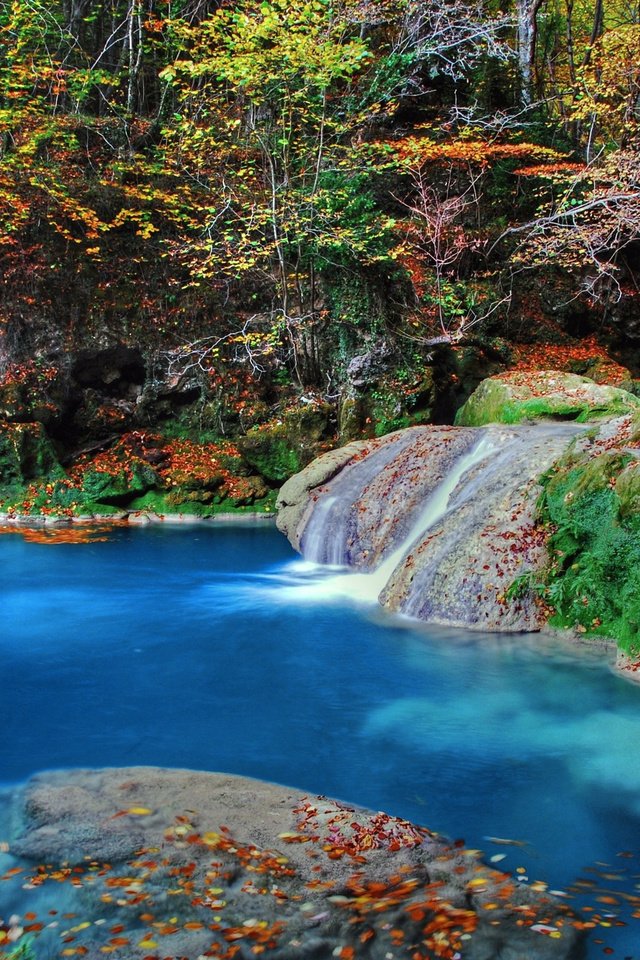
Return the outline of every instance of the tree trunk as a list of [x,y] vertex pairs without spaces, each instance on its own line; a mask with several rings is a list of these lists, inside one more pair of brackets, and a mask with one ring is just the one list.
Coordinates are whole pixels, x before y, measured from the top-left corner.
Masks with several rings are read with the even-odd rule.
[[517,0],[516,4],[517,20],[518,57],[521,86],[521,101],[523,106],[530,106],[534,98],[535,62],[537,31],[537,14],[544,0]]

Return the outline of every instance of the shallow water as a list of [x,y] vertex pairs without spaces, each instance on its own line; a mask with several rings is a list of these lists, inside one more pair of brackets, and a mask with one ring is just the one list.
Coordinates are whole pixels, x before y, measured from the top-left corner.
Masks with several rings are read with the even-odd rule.
[[[640,926],[623,897],[640,893],[640,689],[612,675],[602,657],[579,659],[558,646],[525,637],[491,636],[413,626],[350,598],[350,581],[296,559],[284,538],[263,526],[118,529],[107,543],[26,544],[19,536],[0,537],[0,557],[4,570],[0,607],[1,696],[0,701],[0,783],[13,784],[44,768],[148,764],[218,770],[264,778],[404,816],[485,850],[488,857],[506,855],[499,866],[564,891],[580,877],[597,885],[581,902],[612,914],[612,928],[598,928],[588,956],[595,958],[613,948],[615,957],[640,957]],[[486,836],[526,841],[526,846],[496,844]],[[622,877],[604,880],[594,870]],[[603,905],[600,895],[619,903]]]

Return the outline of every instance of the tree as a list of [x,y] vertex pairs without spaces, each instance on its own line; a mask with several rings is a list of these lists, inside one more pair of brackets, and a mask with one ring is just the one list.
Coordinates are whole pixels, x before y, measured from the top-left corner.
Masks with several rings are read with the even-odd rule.
[[534,73],[536,57],[536,47],[538,27],[537,17],[544,0],[516,0],[517,40],[517,48],[519,69],[521,85],[521,101],[524,106],[531,106],[533,101],[534,81]]
[[633,275],[633,265],[624,258],[640,241],[640,153],[631,145],[626,149],[613,152],[586,168],[568,182],[551,210],[542,209],[535,220],[508,231],[512,235],[524,235],[512,258],[517,269],[559,267],[574,274],[578,281],[576,295],[584,295],[592,303],[600,303],[605,309],[625,296],[623,279]]
[[165,160],[176,176],[187,177],[200,188],[200,207],[194,212],[198,225],[187,245],[197,283],[249,275],[272,286],[274,322],[282,324],[292,353],[293,368],[300,383],[315,383],[319,376],[317,335],[322,323],[317,277],[324,263],[384,259],[384,235],[389,223],[368,215],[362,204],[362,163],[352,137],[362,115],[374,108],[357,83],[372,58],[369,47],[350,23],[344,23],[329,0],[273,0],[258,6],[248,2],[234,8],[222,8],[196,28],[182,27],[181,38],[188,51],[162,74],[174,85],[180,106],[180,123],[166,135]]

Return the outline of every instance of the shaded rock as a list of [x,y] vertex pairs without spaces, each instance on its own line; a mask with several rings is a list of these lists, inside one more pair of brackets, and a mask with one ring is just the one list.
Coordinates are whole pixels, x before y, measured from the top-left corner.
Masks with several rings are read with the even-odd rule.
[[[90,960],[102,956],[117,921],[131,960],[148,955],[149,941],[171,934],[171,956],[216,955],[233,943],[241,960],[256,956],[255,945],[275,960],[308,960],[336,956],[413,958],[418,945],[448,945],[463,960],[491,960],[498,956],[516,960],[578,960],[583,933],[572,924],[576,916],[564,904],[482,864],[478,854],[407,821],[242,777],[141,767],[47,773],[35,776],[15,799],[13,821],[22,825],[10,840],[12,855],[47,865],[44,871],[71,870],[74,879],[72,908],[80,904],[84,922],[75,928],[75,943]],[[37,944],[53,949],[60,932],[47,927]],[[113,921],[102,926],[90,922],[106,915]],[[43,894],[27,887],[22,898]]]
[[353,387],[361,388],[379,379],[388,369],[393,356],[393,349],[384,341],[374,345],[368,352],[353,357],[349,363],[346,372],[347,378]]
[[640,400],[626,391],[615,387],[596,383],[588,378],[560,371],[536,371],[524,372],[512,371],[483,381],[456,415],[456,424],[463,426],[479,426],[490,423],[516,424],[526,420],[561,419],[583,422],[600,418],[618,416],[629,411],[640,409]]
[[54,449],[41,423],[0,423],[0,483],[7,487],[20,486],[32,480],[44,477],[55,477],[63,474]]
[[340,399],[338,414],[338,433],[341,443],[344,444],[371,434],[372,430],[367,431],[367,421],[370,417],[371,412],[369,403],[363,395],[344,394]]
[[629,391],[633,384],[633,376],[628,368],[605,356],[596,356],[583,361],[575,360],[569,363],[569,371],[588,377],[596,383],[613,385]]
[[70,372],[72,378],[79,387],[84,388],[91,387],[108,397],[135,400],[141,393],[146,374],[146,365],[140,350],[121,344],[116,344],[102,349],[88,349],[80,351],[74,355]]
[[374,436],[378,437],[407,427],[431,422],[437,397],[433,371],[430,367],[400,380],[389,375],[383,376],[361,389],[350,388],[342,395],[339,406],[338,429],[341,442]]
[[76,404],[72,415],[68,421],[68,427],[73,436],[85,442],[92,441],[100,441],[116,433],[128,431],[136,421],[137,409],[134,401],[121,398],[109,397],[91,387],[86,387],[76,398]]
[[269,483],[280,483],[299,471],[319,454],[321,439],[327,435],[332,409],[328,403],[310,403],[284,412],[282,418],[251,429],[246,435],[238,440],[237,444],[245,461],[257,470]]

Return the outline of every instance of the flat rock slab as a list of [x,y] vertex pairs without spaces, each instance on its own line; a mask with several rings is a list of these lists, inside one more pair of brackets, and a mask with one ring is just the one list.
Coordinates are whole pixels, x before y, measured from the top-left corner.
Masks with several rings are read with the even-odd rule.
[[443,957],[470,960],[546,960],[581,957],[583,935],[574,913],[554,898],[482,864],[478,853],[403,820],[262,782],[227,775],[141,767],[45,773],[35,777],[13,797],[9,866],[0,880],[0,916],[9,930],[8,910],[29,918],[22,929],[35,938],[36,956],[83,956],[95,960],[112,954],[123,960],[214,957],[247,959],[262,955],[284,960],[369,958],[376,960]]

